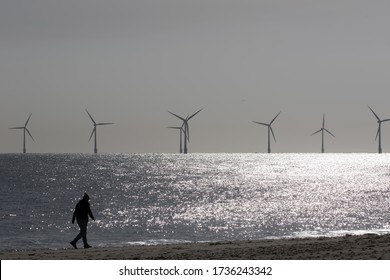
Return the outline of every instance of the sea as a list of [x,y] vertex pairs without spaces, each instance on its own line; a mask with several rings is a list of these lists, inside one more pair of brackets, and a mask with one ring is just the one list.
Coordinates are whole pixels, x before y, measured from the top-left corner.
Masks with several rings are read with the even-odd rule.
[[192,242],[205,242],[333,236],[373,233],[384,234],[390,233],[390,158],[388,154],[259,154],[238,154],[0,154],[0,250],[61,249],[70,247],[69,243],[78,233],[78,225],[71,223],[74,207],[86,191],[90,197],[91,208],[96,220],[88,223],[88,241],[93,247],[110,246],[168,244]]

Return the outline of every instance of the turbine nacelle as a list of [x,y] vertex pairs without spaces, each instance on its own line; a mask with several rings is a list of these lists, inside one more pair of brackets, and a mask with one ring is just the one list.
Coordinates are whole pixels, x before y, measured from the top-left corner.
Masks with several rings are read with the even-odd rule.
[[324,145],[324,131],[326,132],[335,138],[336,138],[334,134],[333,134],[328,130],[325,128],[325,114],[323,114],[323,117],[322,128],[315,132],[311,134],[311,136],[316,134],[320,132],[322,133],[322,146],[321,150],[323,154],[325,150]]
[[375,142],[378,138],[379,139],[378,144],[378,153],[382,153],[381,140],[381,128],[382,122],[390,121],[390,119],[385,119],[381,120],[379,117],[370,106],[368,106],[371,111],[374,115],[377,120],[378,126],[377,135],[376,133]]
[[23,138],[23,153],[26,153],[26,145],[25,132],[27,132],[27,133],[34,142],[35,142],[35,141],[32,135],[28,129],[27,126],[31,117],[32,113],[31,112],[24,126],[22,127],[12,127],[8,129],[22,129],[24,131]]
[[272,125],[273,121],[274,122],[281,112],[279,112],[271,121],[269,124],[255,121],[253,121],[254,123],[266,126],[268,127],[268,153],[272,152],[271,151],[270,142],[270,134],[272,134],[274,140],[276,143],[276,139],[274,133],[274,132],[271,125]]
[[187,141],[190,142],[190,133],[189,128],[188,121],[196,115],[201,111],[204,109],[200,109],[193,114],[191,115],[187,115],[186,119],[176,114],[169,111],[168,111],[169,113],[183,121],[183,123],[181,127],[184,134],[184,153],[187,153]]
[[94,153],[97,153],[97,126],[107,125],[111,125],[115,123],[96,123],[92,116],[91,115],[86,108],[85,110],[89,116],[92,122],[94,127],[88,141],[89,143],[90,141],[93,136],[95,136]]

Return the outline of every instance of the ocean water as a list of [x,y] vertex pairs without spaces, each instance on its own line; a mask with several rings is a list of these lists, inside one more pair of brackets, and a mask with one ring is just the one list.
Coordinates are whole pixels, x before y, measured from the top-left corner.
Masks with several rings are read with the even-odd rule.
[[89,242],[94,246],[119,246],[127,244],[157,244],[189,242],[318,236],[334,236],[348,234],[361,234],[369,232],[382,234],[390,232],[390,157],[386,154],[163,154],[108,154],[96,155],[74,154],[0,154],[0,250],[44,249],[66,248],[78,232],[78,226],[71,223],[74,206],[86,191],[91,198],[90,202],[96,221],[89,222],[88,233]]

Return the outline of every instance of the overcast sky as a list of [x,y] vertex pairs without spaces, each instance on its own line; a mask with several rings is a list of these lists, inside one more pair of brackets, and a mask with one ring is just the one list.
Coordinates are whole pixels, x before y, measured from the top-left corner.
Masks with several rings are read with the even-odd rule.
[[[0,153],[22,152],[22,131],[7,129],[14,126],[23,126],[28,116],[32,113],[28,127],[36,141],[27,140],[27,151],[37,153],[93,153],[93,143],[88,141],[92,128],[92,123],[84,109],[88,109],[97,122],[115,122],[114,126],[98,127],[98,150],[103,153],[122,153],[177,152],[179,148],[179,132],[165,128],[182,124],[168,110],[184,117],[203,108],[189,123],[191,130],[189,152],[267,152],[267,128],[251,121],[268,122],[281,111],[273,126],[277,142],[272,144],[272,152],[319,152],[321,147],[321,134],[309,136],[322,127],[322,114],[326,113],[326,126],[336,137],[326,136],[326,152],[377,152],[375,137],[378,123],[366,105],[371,106],[381,118],[390,118],[390,1],[330,0],[325,1],[283,0],[109,0],[0,0]],[[390,152],[390,122],[382,124],[383,152]]]

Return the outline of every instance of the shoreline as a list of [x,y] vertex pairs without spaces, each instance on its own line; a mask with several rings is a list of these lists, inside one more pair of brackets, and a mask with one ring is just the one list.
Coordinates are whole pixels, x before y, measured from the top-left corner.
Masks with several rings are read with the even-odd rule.
[[347,235],[339,237],[327,237],[260,240],[228,241],[201,243],[190,243],[163,245],[133,245],[118,247],[99,247],[87,249],[73,249],[70,244],[68,249],[48,250],[4,251],[0,251],[0,260],[232,260],[236,259],[249,260],[356,260],[390,260],[390,235],[366,234],[362,235]]

